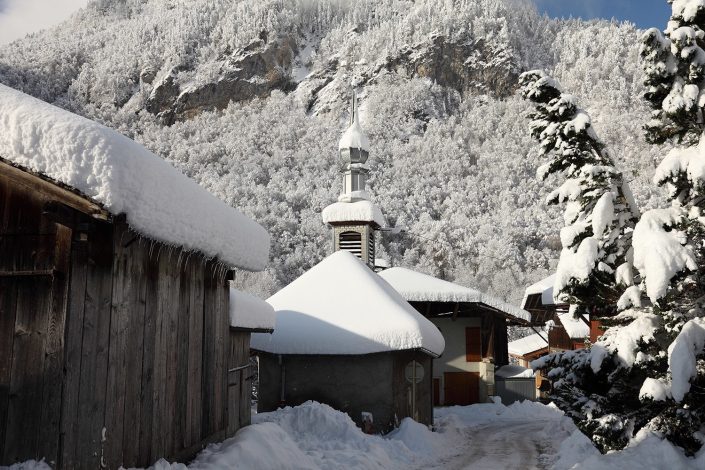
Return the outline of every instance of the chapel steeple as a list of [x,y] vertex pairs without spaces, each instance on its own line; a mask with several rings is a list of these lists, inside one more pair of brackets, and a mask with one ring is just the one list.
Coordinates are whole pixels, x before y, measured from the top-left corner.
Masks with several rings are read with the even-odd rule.
[[352,94],[349,126],[340,139],[338,149],[342,165],[341,172],[343,176],[343,191],[338,198],[338,202],[330,205],[322,211],[323,221],[333,228],[334,251],[348,251],[364,261],[372,269],[375,264],[375,232],[386,223],[381,211],[370,199],[366,186],[369,169],[366,165],[369,155],[369,141],[360,125],[357,96],[353,90]]
[[369,141],[361,127],[359,121],[359,113],[356,93],[353,91],[351,100],[350,123],[349,127],[342,136],[339,142],[339,155],[343,164],[343,187],[344,191],[339,200],[348,202],[361,199],[368,199],[366,192],[366,182],[369,169],[365,164],[369,156]]

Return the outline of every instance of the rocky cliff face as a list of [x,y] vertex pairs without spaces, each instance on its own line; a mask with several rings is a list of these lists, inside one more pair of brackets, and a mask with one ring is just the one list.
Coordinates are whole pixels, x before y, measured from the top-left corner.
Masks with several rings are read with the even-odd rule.
[[266,97],[274,89],[286,90],[291,88],[291,72],[292,62],[297,50],[296,42],[289,38],[283,37],[268,43],[263,33],[258,40],[254,41],[242,50],[221,59],[215,64],[207,64],[218,68],[218,77],[211,81],[180,84],[179,79],[180,72],[189,70],[182,66],[173,67],[156,82],[146,102],[146,109],[153,114],[158,115],[165,124],[171,124],[176,121],[191,118],[206,110],[223,109],[232,101],[247,101],[257,97]]
[[[267,97],[273,90],[294,91],[306,103],[307,109],[317,114],[328,110],[332,105],[326,98],[333,87],[337,91],[348,86],[351,68],[336,57],[317,65],[304,77],[296,77],[296,65],[301,62],[301,49],[293,37],[280,37],[268,42],[264,33],[259,39],[228,57],[221,58],[215,63],[200,65],[219,71],[211,80],[190,81],[186,78],[199,72],[184,66],[173,67],[155,81],[147,83],[153,77],[149,71],[142,73],[142,82],[154,85],[146,102],[146,109],[168,125],[177,121],[191,118],[206,110],[223,109],[231,102],[248,101],[257,97]],[[428,41],[404,48],[397,53],[369,66],[356,66],[354,72],[356,85],[363,86],[373,82],[383,73],[393,73],[405,78],[426,78],[444,87],[455,90],[461,94],[487,94],[497,98],[505,98],[516,91],[520,70],[507,48],[490,44],[483,39],[452,42],[442,35],[433,35]]]

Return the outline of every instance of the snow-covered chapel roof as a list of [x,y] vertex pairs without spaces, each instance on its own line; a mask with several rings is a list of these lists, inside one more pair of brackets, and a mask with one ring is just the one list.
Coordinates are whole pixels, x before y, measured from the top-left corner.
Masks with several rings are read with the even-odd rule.
[[163,160],[132,140],[106,127],[0,84],[0,157],[24,169],[36,172],[56,182],[69,186],[115,215],[124,214],[129,225],[138,232],[154,240],[201,252],[208,256],[215,257],[227,264],[250,270],[262,270],[267,263],[269,251],[269,235],[261,226],[214,196]]
[[520,308],[473,289],[443,280],[402,267],[394,267],[378,273],[408,301],[423,302],[449,302],[472,303],[481,303],[519,319],[531,321],[530,313]]
[[331,204],[323,209],[322,214],[323,222],[327,224],[333,223],[354,222],[373,222],[382,227],[386,226],[386,221],[381,211],[377,205],[368,200],[361,200],[354,202],[338,202]]
[[391,286],[353,255],[344,251],[338,251],[329,256],[266,301],[276,310],[276,322],[273,334],[257,333],[252,336],[251,345],[253,349],[277,354],[336,355],[356,355],[390,351],[419,349],[435,356],[442,354],[445,344],[443,337],[436,327],[413,308]]

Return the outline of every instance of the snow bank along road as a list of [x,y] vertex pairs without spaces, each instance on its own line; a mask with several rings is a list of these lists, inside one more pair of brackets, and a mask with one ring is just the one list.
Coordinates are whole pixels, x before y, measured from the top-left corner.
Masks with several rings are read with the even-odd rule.
[[[435,409],[436,432],[408,418],[403,420],[398,430],[384,437],[364,435],[347,415],[314,401],[299,406],[256,415],[251,426],[243,428],[232,438],[218,444],[210,445],[188,465],[161,460],[153,466],[154,470],[218,469],[257,470],[352,470],[409,470],[512,469],[593,470],[618,469],[622,470],[705,469],[705,451],[701,451],[695,458],[686,458],[681,450],[652,435],[639,435],[625,451],[602,456],[592,445],[558,409],[531,402],[517,403],[510,406],[487,404]],[[12,470],[48,470],[46,463],[27,462],[11,467]]]

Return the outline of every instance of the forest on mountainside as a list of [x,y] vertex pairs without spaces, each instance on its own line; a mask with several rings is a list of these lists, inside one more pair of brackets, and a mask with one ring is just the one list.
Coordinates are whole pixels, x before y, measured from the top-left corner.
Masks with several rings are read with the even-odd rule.
[[392,227],[404,227],[402,234],[381,233],[379,251],[392,265],[407,266],[486,291],[518,304],[525,286],[553,271],[560,251],[559,229],[564,225],[558,209],[544,204],[551,185],[536,179],[536,170],[542,162],[524,117],[531,107],[516,94],[520,72],[544,67],[588,109],[596,129],[633,190],[640,209],[663,205],[662,193],[651,183],[656,162],[667,149],[643,143],[641,128],[649,113],[641,99],[643,75],[638,52],[640,31],[632,25],[603,21],[556,20],[541,16],[528,0],[421,1],[397,0],[347,2],[342,0],[95,0],[63,24],[0,48],[0,82],[119,130],[166,159],[221,198],[261,223],[272,235],[272,260],[265,273],[238,273],[238,284],[263,296],[270,295],[322,259],[331,249],[330,234],[319,214],[342,191],[336,144],[346,124],[351,82],[361,94],[361,122],[371,141],[371,192]]

